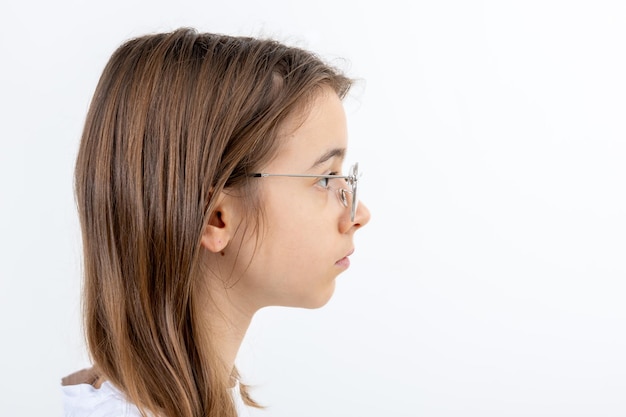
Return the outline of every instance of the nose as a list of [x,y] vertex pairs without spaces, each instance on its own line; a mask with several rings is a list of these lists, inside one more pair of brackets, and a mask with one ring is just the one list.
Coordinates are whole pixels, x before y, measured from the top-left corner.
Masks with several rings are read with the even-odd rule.
[[361,227],[366,225],[369,221],[371,217],[371,214],[367,206],[362,202],[360,200],[356,210],[354,221],[354,226]]
[[369,210],[363,202],[359,201],[358,203],[353,221],[350,220],[350,213],[347,209],[344,214],[341,218],[340,225],[340,229],[342,233],[346,233],[354,229],[358,229],[364,226],[369,222],[371,215]]

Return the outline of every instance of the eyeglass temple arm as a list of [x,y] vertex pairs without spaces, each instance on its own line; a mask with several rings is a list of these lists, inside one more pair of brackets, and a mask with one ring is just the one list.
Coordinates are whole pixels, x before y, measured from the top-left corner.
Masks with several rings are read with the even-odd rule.
[[352,180],[357,178],[351,175],[349,176],[337,175],[326,175],[304,174],[281,174],[259,173],[253,173],[249,175],[256,178],[263,177],[291,177],[314,178],[335,178]]

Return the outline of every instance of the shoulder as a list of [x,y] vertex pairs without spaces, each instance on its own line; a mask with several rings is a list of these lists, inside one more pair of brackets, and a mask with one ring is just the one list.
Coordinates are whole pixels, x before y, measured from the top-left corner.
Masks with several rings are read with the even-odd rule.
[[136,407],[127,401],[122,393],[109,383],[105,381],[97,388],[88,383],[81,383],[70,385],[63,385],[62,390],[64,410],[64,417],[141,417],[141,415]]

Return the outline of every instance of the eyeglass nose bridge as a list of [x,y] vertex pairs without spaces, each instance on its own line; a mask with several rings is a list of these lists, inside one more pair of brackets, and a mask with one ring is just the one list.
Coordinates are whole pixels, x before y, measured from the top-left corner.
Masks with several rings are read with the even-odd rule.
[[355,197],[355,193],[353,190],[349,190],[342,188],[337,189],[337,194],[340,201],[342,205],[346,208],[350,208],[350,221],[354,221],[356,209],[358,203]]
[[340,201],[344,207],[348,208],[351,204],[352,191],[346,189],[340,188],[341,189],[337,189],[338,196]]

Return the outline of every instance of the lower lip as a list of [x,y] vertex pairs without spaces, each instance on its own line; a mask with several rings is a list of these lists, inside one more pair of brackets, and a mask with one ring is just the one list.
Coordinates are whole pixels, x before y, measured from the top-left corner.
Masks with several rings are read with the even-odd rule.
[[345,257],[340,260],[336,262],[336,265],[341,267],[344,268],[348,268],[350,265],[350,261],[348,257]]

